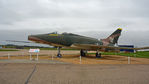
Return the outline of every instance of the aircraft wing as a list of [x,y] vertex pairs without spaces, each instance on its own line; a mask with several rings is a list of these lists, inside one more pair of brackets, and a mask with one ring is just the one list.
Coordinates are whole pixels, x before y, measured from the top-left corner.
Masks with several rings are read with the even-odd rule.
[[11,40],[5,40],[9,42],[14,42],[25,43],[32,43],[34,42],[28,41],[23,41]]
[[72,45],[71,46],[71,47],[79,49],[92,50],[98,50],[107,48],[110,49],[119,49],[117,50],[124,49],[131,49],[136,50],[149,49],[149,47],[146,47],[134,48],[122,47],[110,46],[97,45],[89,44],[74,44]]

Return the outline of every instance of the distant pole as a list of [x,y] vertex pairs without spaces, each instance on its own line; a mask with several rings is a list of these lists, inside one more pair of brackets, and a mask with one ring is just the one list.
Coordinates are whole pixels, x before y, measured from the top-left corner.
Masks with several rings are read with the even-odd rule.
[[10,59],[10,54],[8,52],[8,59]]
[[82,64],[82,58],[80,54],[80,64]]
[[130,64],[131,60],[129,55],[128,58],[128,64]]
[[134,50],[134,57],[136,57],[136,50]]
[[52,55],[52,61],[53,59],[53,53]]
[[24,56],[24,52],[22,52],[22,56]]

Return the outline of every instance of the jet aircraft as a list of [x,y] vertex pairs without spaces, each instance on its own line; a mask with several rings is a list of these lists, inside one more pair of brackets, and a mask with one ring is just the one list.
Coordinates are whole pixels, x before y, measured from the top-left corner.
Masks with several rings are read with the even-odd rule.
[[114,45],[118,43],[119,36],[121,35],[122,28],[119,28],[115,31],[108,37],[107,38],[98,40],[99,39],[83,36],[79,35],[70,33],[65,33],[59,34],[56,32],[44,34],[33,35],[29,35],[28,38],[28,40],[33,41],[37,43],[41,43],[51,45],[57,47],[58,47],[58,52],[57,57],[62,57],[61,52],[60,54],[60,49],[63,47],[67,47],[71,48],[80,49],[80,55],[82,56],[86,56],[86,52],[89,50],[97,51],[96,54],[96,58],[100,58],[101,57],[101,53],[98,51],[107,51],[111,49],[132,49],[136,50],[143,49],[149,49],[149,47],[138,48],[134,48],[118,47]]

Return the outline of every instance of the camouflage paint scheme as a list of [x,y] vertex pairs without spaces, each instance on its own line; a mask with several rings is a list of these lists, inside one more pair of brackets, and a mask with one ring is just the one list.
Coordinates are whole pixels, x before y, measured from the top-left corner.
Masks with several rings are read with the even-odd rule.
[[[88,37],[75,34],[69,33],[61,33],[63,34],[51,33],[46,34],[32,35],[28,36],[28,40],[35,41],[33,42],[47,44],[58,47],[67,47],[79,49],[92,50],[106,50],[104,49],[109,47],[104,47],[103,46],[114,46],[118,41],[118,39],[121,34],[122,29],[120,28],[119,28],[114,32],[111,35],[105,39],[101,39],[99,40],[95,38]],[[99,48],[94,48],[91,46],[96,46],[96,47],[98,46],[98,47]],[[102,46],[102,47],[99,47],[100,46]],[[86,46],[83,46],[84,45]]]

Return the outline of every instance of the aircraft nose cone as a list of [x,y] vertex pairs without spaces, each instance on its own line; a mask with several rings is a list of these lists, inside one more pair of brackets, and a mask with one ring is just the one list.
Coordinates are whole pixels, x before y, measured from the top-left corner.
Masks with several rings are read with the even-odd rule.
[[37,43],[50,44],[50,42],[48,42],[40,38],[41,35],[29,35],[28,38],[28,40],[32,41],[36,43]]
[[28,40],[35,41],[39,40],[38,39],[37,37],[33,35],[29,35],[28,38]]

